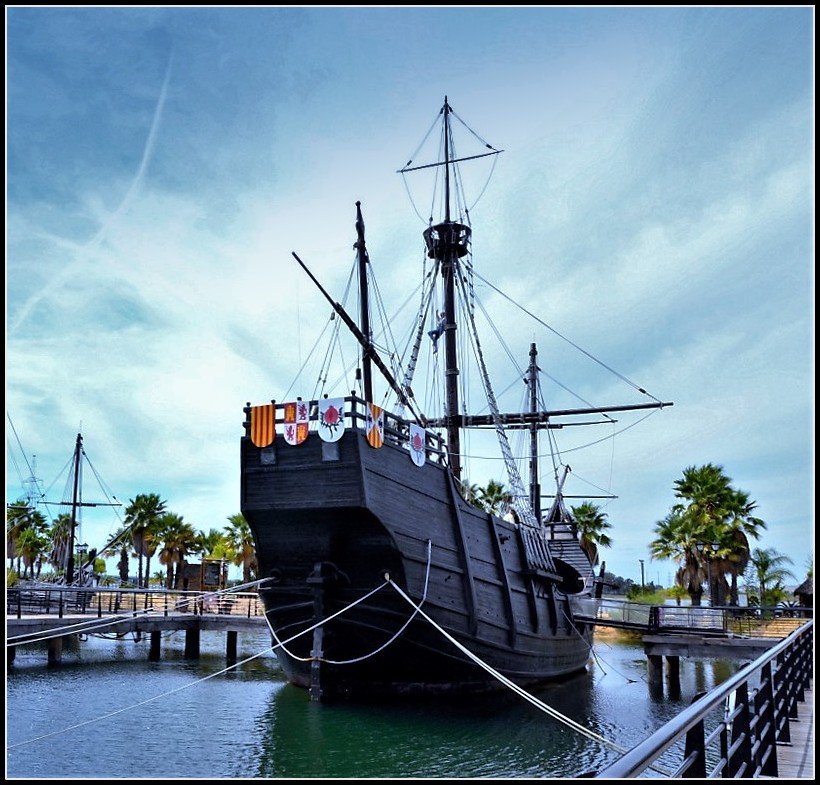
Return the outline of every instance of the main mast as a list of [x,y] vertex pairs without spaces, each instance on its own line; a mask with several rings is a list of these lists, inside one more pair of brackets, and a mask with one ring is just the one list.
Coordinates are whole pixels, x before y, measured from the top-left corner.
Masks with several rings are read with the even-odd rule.
[[449,115],[451,110],[446,97],[443,108],[444,142],[445,194],[444,221],[428,228],[424,233],[429,257],[439,261],[443,280],[444,296],[445,388],[445,424],[447,435],[449,463],[453,475],[459,480],[461,472],[460,451],[460,426],[458,383],[459,370],[457,356],[455,283],[459,259],[467,254],[472,229],[465,225],[452,221],[450,211],[450,180],[451,160]]

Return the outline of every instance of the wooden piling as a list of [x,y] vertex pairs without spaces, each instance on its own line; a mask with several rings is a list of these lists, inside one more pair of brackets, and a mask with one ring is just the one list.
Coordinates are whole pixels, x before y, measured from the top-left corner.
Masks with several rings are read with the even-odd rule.
[[161,631],[151,631],[150,636],[149,661],[159,661],[161,653]]

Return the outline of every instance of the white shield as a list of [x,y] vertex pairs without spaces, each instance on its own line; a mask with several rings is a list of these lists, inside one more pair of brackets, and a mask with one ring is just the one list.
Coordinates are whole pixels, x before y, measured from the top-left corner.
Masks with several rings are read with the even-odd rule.
[[424,429],[418,425],[414,424],[410,424],[409,429],[409,439],[410,455],[414,463],[418,466],[424,466],[426,456],[425,441],[426,433]]
[[321,439],[326,442],[334,442],[339,440],[345,431],[344,398],[335,398],[333,399],[323,399],[319,401],[318,410],[318,430]]

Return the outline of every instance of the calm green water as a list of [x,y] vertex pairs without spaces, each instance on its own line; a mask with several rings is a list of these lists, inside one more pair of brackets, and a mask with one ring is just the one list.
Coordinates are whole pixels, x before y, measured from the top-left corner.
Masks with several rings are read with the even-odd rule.
[[[47,668],[44,649],[22,649],[7,675],[7,778],[372,778],[577,777],[614,759],[617,753],[572,731],[513,694],[450,705],[442,702],[380,705],[317,705],[309,702],[306,692],[285,683],[272,653],[200,684],[190,684],[225,667],[223,634],[202,634],[202,659],[193,663],[182,658],[184,635],[178,633],[163,639],[163,661],[147,663],[148,641],[91,638],[65,654],[61,666]],[[540,698],[576,721],[625,747],[632,746],[690,703],[695,694],[727,679],[740,665],[723,661],[681,661],[681,695],[651,694],[646,681],[646,663],[639,642],[627,636],[611,637],[599,637],[587,672],[537,692]],[[267,634],[244,634],[238,639],[241,660],[270,646]],[[160,699],[136,705],[160,694]]]

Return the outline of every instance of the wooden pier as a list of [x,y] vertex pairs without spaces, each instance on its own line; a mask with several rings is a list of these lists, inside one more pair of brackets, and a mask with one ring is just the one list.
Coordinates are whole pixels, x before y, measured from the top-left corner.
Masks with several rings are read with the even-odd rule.
[[6,625],[7,665],[13,665],[17,646],[45,641],[49,665],[61,662],[64,643],[68,637],[98,632],[121,635],[132,633],[150,637],[149,660],[158,660],[161,655],[161,638],[163,633],[181,631],[185,633],[185,657],[193,660],[200,656],[200,632],[226,632],[226,658],[235,662],[237,649],[237,633],[269,629],[256,593],[201,593],[148,590],[121,590],[99,589],[92,591],[57,588],[25,591],[7,591]]
[[805,701],[799,705],[798,718],[794,718],[789,722],[791,739],[790,743],[779,743],[777,748],[778,770],[778,779],[809,779],[814,780],[814,719],[813,688],[804,691]]

